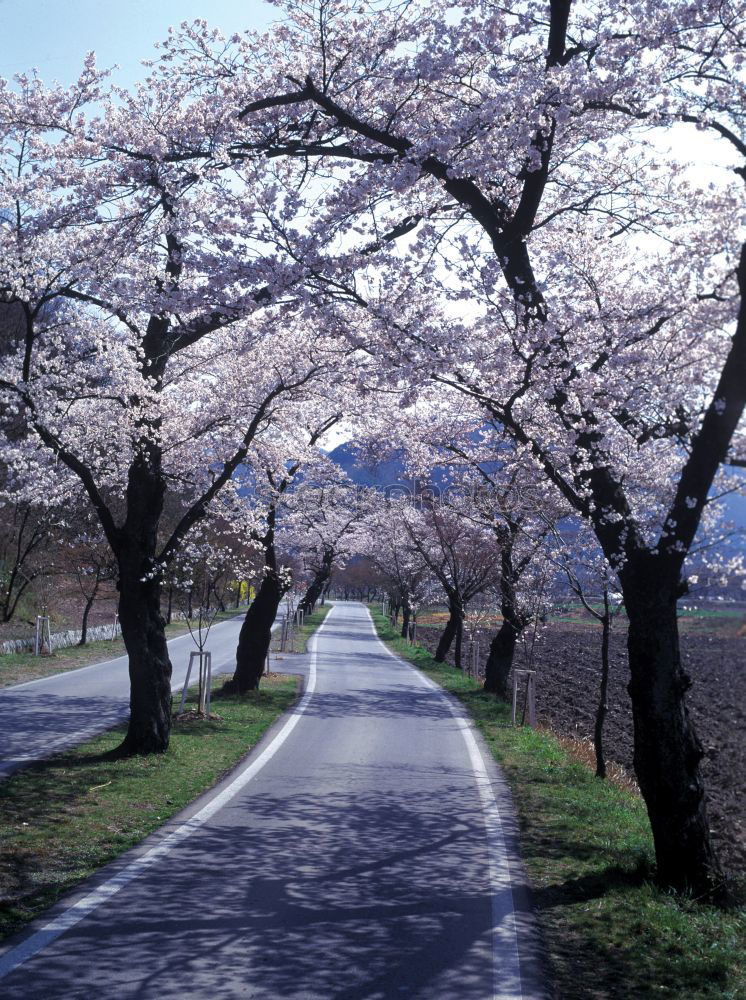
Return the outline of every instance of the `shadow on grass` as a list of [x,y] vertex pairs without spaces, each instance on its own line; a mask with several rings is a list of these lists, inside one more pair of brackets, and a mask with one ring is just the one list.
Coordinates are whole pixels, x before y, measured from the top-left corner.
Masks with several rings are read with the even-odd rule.
[[560,883],[547,885],[533,891],[532,897],[537,910],[543,910],[599,900],[611,892],[622,891],[639,887],[652,879],[654,873],[646,858],[641,858],[636,868],[627,868],[619,865],[609,866],[579,877],[570,878]]

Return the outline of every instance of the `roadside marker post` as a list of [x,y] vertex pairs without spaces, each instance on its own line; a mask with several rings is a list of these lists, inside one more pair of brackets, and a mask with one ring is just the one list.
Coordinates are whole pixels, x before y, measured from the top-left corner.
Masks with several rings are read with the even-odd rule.
[[190,652],[189,663],[181,698],[179,713],[181,714],[184,710],[188,688],[194,660],[197,659],[199,676],[201,681],[204,677],[205,682],[201,686],[200,704],[198,710],[209,715],[211,700],[211,652],[202,650]]
[[535,670],[523,670],[514,670],[513,681],[512,716],[512,725],[516,725],[517,704],[519,677],[525,675],[527,687],[526,691],[529,723],[530,728],[536,728],[535,693]]

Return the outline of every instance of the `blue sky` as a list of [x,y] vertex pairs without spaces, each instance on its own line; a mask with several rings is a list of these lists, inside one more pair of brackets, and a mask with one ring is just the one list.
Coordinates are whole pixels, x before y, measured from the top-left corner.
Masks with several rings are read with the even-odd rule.
[[67,85],[76,78],[88,50],[96,51],[99,67],[121,66],[114,79],[121,85],[127,85],[144,75],[139,60],[153,57],[153,43],[165,37],[169,26],[200,18],[229,34],[251,28],[261,28],[278,18],[278,10],[259,0],[115,0],[0,0],[0,76],[9,79],[16,73],[36,67],[46,84],[55,80]]

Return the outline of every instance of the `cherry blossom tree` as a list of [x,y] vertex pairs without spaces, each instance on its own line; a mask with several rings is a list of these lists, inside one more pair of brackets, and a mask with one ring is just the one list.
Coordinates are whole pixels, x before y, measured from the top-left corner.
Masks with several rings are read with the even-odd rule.
[[271,641],[271,630],[283,597],[293,584],[292,568],[279,562],[277,550],[277,532],[282,526],[289,496],[293,507],[302,507],[308,488],[314,495],[320,480],[336,481],[340,476],[318,449],[318,444],[339,420],[342,414],[334,411],[334,401],[318,400],[312,408],[304,413],[306,426],[297,426],[271,443],[255,457],[252,494],[255,502],[263,502],[264,510],[261,526],[253,532],[253,539],[261,548],[263,563],[262,573],[256,594],[246,614],[239,636],[234,676],[225,685],[226,690],[242,693],[259,687]]
[[[739,68],[744,45],[742,16],[734,5],[668,1],[652,9],[554,0],[540,8],[528,3],[367,7],[326,1],[288,6],[289,24],[266,46],[273,63],[262,84],[247,85],[241,46],[230,71],[240,121],[251,126],[252,138],[233,140],[236,157],[254,151],[259,120],[270,155],[299,158],[307,169],[328,161],[339,165],[334,198],[342,212],[356,204],[365,229],[417,231],[409,243],[422,278],[432,278],[435,261],[469,285],[452,293],[463,298],[479,292],[490,304],[480,337],[467,339],[462,324],[410,324],[403,339],[400,306],[425,286],[401,280],[377,313],[388,322],[395,361],[440,369],[435,376],[478,401],[534,459],[570,505],[593,524],[600,546],[619,573],[628,613],[636,772],[650,815],[662,885],[717,896],[723,879],[711,844],[699,767],[702,751],[686,707],[676,621],[676,601],[685,588],[681,571],[720,463],[726,461],[746,403],[746,331],[743,300],[746,261],[735,222],[740,192],[726,188],[708,200],[690,198],[677,227],[666,183],[652,184],[661,159],[654,147],[638,155],[646,137],[634,126],[687,121],[715,131],[742,158]],[[645,480],[653,452],[664,454],[666,488],[651,517],[642,516],[631,458]],[[594,265],[595,249],[611,243],[647,257],[645,275],[655,277],[655,293],[641,296],[642,272],[607,255],[604,277]],[[651,398],[647,378],[654,363],[670,377],[676,369],[675,353],[688,369],[668,398],[661,378]],[[624,379],[643,356],[645,371],[636,391],[625,391]],[[664,241],[645,254],[637,234],[659,233]],[[486,358],[510,357],[506,372],[490,373]],[[693,257],[690,234],[702,234]],[[351,298],[373,298],[350,287]]]
[[[338,359],[350,350],[336,338],[333,316],[318,330],[319,309],[299,290],[304,271],[298,259],[314,242],[304,218],[294,255],[287,250],[295,207],[283,202],[270,161],[258,163],[241,190],[222,173],[180,162],[179,148],[201,110],[198,95],[187,93],[176,79],[109,99],[101,90],[101,77],[90,62],[79,82],[69,90],[46,90],[36,78],[19,78],[17,90],[0,85],[3,197],[14,209],[1,229],[0,295],[23,312],[23,324],[16,348],[3,354],[0,381],[5,418],[24,425],[24,435],[7,443],[5,462],[18,475],[37,482],[39,502],[50,477],[61,487],[82,484],[117,562],[120,622],[129,657],[132,708],[123,753],[163,752],[170,733],[171,671],[160,608],[160,593],[165,571],[193,529],[209,512],[232,517],[232,503],[220,498],[258,439],[280,418],[289,419],[316,379],[334,383]],[[173,487],[189,502],[162,539],[164,499]],[[216,143],[220,122],[204,114],[198,131],[203,142]]]
[[404,527],[409,540],[409,546],[421,559],[438,582],[447,599],[449,616],[435,652],[435,659],[442,663],[453,644],[455,664],[459,670],[462,666],[462,646],[465,614],[470,601],[494,587],[498,580],[499,570],[498,548],[493,534],[466,516],[453,497],[447,505],[429,491],[414,496],[405,513]]
[[[742,97],[743,19],[735,4],[668,0],[656,5],[574,4],[569,0],[408,4],[352,4],[344,0],[303,0],[286,5],[287,22],[266,37],[223,39],[201,22],[169,37],[146,85],[90,121],[80,111],[85,100],[101,101],[101,78],[91,62],[76,88],[46,92],[32,77],[0,92],[5,189],[15,208],[3,234],[3,298],[23,305],[27,325],[14,373],[6,366],[0,385],[40,440],[83,482],[118,557],[127,592],[143,594],[129,624],[151,639],[130,660],[161,664],[138,673],[150,710],[134,709],[130,747],[164,748],[166,687],[167,657],[152,608],[159,570],[244,458],[278,397],[302,388],[300,381],[252,398],[252,421],[227,449],[228,430],[180,405],[213,457],[189,515],[160,554],[152,541],[163,492],[165,418],[156,404],[172,394],[171,363],[196,395],[206,385],[237,387],[210,365],[217,349],[239,359],[269,334],[256,312],[288,314],[290,290],[305,282],[298,313],[310,325],[309,302],[335,304],[323,322],[380,363],[357,387],[400,393],[405,406],[428,381],[476,403],[591,527],[622,588],[628,614],[636,773],[650,814],[661,884],[715,897],[723,881],[710,839],[699,766],[702,750],[687,711],[675,605],[686,586],[683,568],[721,463],[743,459],[739,426],[746,401],[746,254],[739,225],[740,186],[698,192],[681,165],[661,153],[653,130],[687,124],[710,130],[732,149],[743,180]],[[109,425],[105,473],[80,452],[80,422],[103,424],[102,413],[126,398],[132,423]],[[85,305],[44,321],[39,310],[58,296]],[[107,489],[127,479],[123,518],[112,512]],[[267,350],[257,360],[263,376],[278,356]],[[78,437],[70,439],[71,409],[79,414]],[[51,389],[66,368],[65,396]],[[99,358],[117,359],[102,376]]]
[[298,605],[305,614],[312,613],[317,603],[323,599],[330,585],[335,566],[343,566],[348,558],[358,552],[360,527],[372,501],[367,490],[354,487],[339,470],[336,483],[330,485],[313,483],[304,490],[302,501],[287,519],[285,544],[294,547],[302,558],[305,571],[309,578],[306,590]]
[[360,543],[370,560],[386,581],[395,623],[400,609],[402,614],[401,637],[408,637],[411,620],[416,619],[416,613],[433,587],[432,575],[422,555],[411,545],[407,527],[409,499],[398,495],[391,496],[382,491],[379,501],[364,522]]

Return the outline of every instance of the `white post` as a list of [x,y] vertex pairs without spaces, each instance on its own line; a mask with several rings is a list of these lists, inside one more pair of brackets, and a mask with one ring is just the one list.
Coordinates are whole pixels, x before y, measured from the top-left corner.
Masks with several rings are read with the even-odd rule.
[[211,702],[211,652],[206,652],[204,653],[206,664],[205,662],[206,672],[206,715],[209,719]]
[[201,695],[197,711],[209,715],[211,700],[211,652],[204,650],[194,650],[190,652],[190,657],[180,703],[179,714],[184,711],[188,687],[194,662],[197,658],[199,675],[202,682]]
[[119,614],[115,613],[114,617],[112,635],[112,642],[117,638],[119,627]]
[[191,651],[190,656],[189,663],[181,698],[179,714],[183,713],[185,705],[187,691],[191,674],[194,657],[200,655],[195,651]]
[[518,673],[520,672],[514,670],[513,679],[512,704],[512,725],[516,726],[516,721],[517,695],[518,691]]
[[205,711],[206,690],[205,665],[205,657],[201,648],[197,654],[199,665],[199,681],[198,704],[198,712],[203,715]]
[[528,704],[529,724],[531,728],[536,728],[535,692],[535,672],[531,670],[528,674]]
[[515,670],[513,677],[512,721],[514,727],[516,723],[517,705],[518,681],[519,676],[526,675],[526,696],[529,725],[532,729],[536,727],[535,688],[535,670]]

